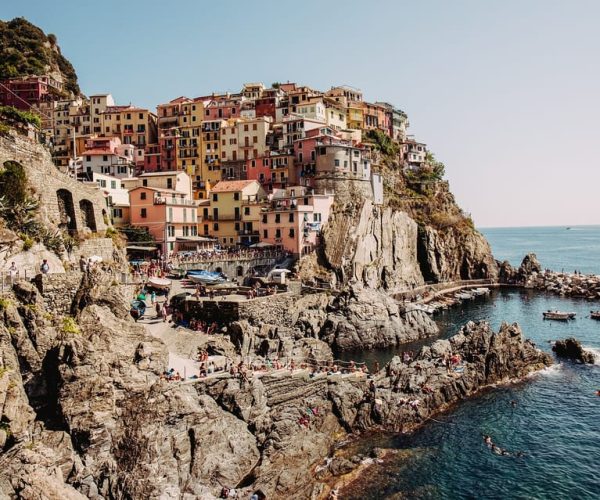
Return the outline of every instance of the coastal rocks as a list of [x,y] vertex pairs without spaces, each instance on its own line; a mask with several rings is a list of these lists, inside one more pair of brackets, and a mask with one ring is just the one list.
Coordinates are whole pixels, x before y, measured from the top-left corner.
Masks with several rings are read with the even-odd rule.
[[336,297],[331,303],[326,320],[320,332],[320,337],[331,345],[340,349],[369,348],[396,345],[432,335],[438,332],[438,327],[428,315],[421,311],[402,312],[397,302],[387,295],[377,291],[358,286],[352,288]]
[[552,348],[557,356],[570,359],[584,363],[592,364],[596,362],[593,353],[585,351],[578,340],[574,338],[568,338],[566,339],[556,341]]
[[408,364],[395,357],[386,368],[386,375],[376,378],[370,401],[371,413],[362,412],[354,425],[369,426],[374,415],[387,429],[398,431],[410,429],[453,402],[466,397],[485,386],[505,380],[521,378],[531,372],[552,364],[551,357],[539,350],[529,341],[524,339],[518,325],[503,324],[498,332],[493,332],[486,322],[476,323],[470,322],[449,340],[452,356],[452,362],[446,345],[438,345],[435,350],[424,349]]
[[448,228],[444,231],[427,226],[421,226],[419,231],[418,246],[418,254],[420,267],[423,277],[427,281],[441,282],[459,280],[482,279],[496,279],[498,271],[496,263],[492,255],[490,246],[483,236],[475,230],[465,231],[452,228]]

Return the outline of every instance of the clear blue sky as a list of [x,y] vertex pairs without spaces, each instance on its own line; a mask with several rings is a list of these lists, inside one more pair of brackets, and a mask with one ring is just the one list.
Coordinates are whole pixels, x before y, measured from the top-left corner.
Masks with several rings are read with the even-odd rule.
[[477,226],[600,224],[599,116],[600,55],[600,2],[551,0],[357,1],[192,1],[71,1],[19,0],[0,6],[0,19],[24,16],[48,32],[56,33],[64,54],[74,63],[84,93],[111,92],[119,103],[133,103],[150,108],[180,95],[195,96],[217,91],[239,90],[246,81],[294,81],[325,89],[338,83],[361,87],[367,100],[387,100],[408,112],[412,131],[445,163],[452,190],[461,206],[472,215]]

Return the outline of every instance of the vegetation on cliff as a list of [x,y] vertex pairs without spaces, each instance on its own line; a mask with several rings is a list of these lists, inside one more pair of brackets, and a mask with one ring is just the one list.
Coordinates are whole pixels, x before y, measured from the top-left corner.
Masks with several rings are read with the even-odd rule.
[[66,90],[78,95],[80,91],[75,70],[70,62],[62,55],[55,35],[51,34],[46,35],[41,29],[23,18],[16,18],[7,22],[0,20],[0,80],[19,76],[36,75],[49,73],[62,75]]

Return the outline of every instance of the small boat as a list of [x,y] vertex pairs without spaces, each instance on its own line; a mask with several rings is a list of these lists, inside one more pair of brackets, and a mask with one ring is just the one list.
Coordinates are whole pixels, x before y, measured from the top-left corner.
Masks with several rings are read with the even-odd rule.
[[188,271],[187,277],[194,283],[211,284],[219,284],[223,283],[227,280],[221,273],[205,271],[206,270],[195,270],[193,271]]
[[590,311],[590,315],[591,319],[600,320],[600,310],[596,310],[598,311]]
[[576,313],[572,312],[566,312],[547,310],[549,311],[543,312],[543,318],[550,320],[560,320],[564,321],[572,319],[575,319]]
[[152,277],[148,279],[148,286],[161,290],[165,290],[170,289],[170,288],[172,284],[171,280],[156,277]]

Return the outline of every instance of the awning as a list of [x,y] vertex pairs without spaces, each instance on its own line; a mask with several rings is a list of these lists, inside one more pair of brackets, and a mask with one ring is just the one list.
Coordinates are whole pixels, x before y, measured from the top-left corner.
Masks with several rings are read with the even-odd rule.
[[217,239],[215,238],[206,237],[202,236],[188,236],[186,237],[178,237],[177,236],[176,241],[185,242],[217,242]]
[[145,246],[139,246],[131,245],[133,246],[128,246],[127,245],[126,250],[132,250],[147,251],[152,252],[157,251],[157,248],[153,247]]

